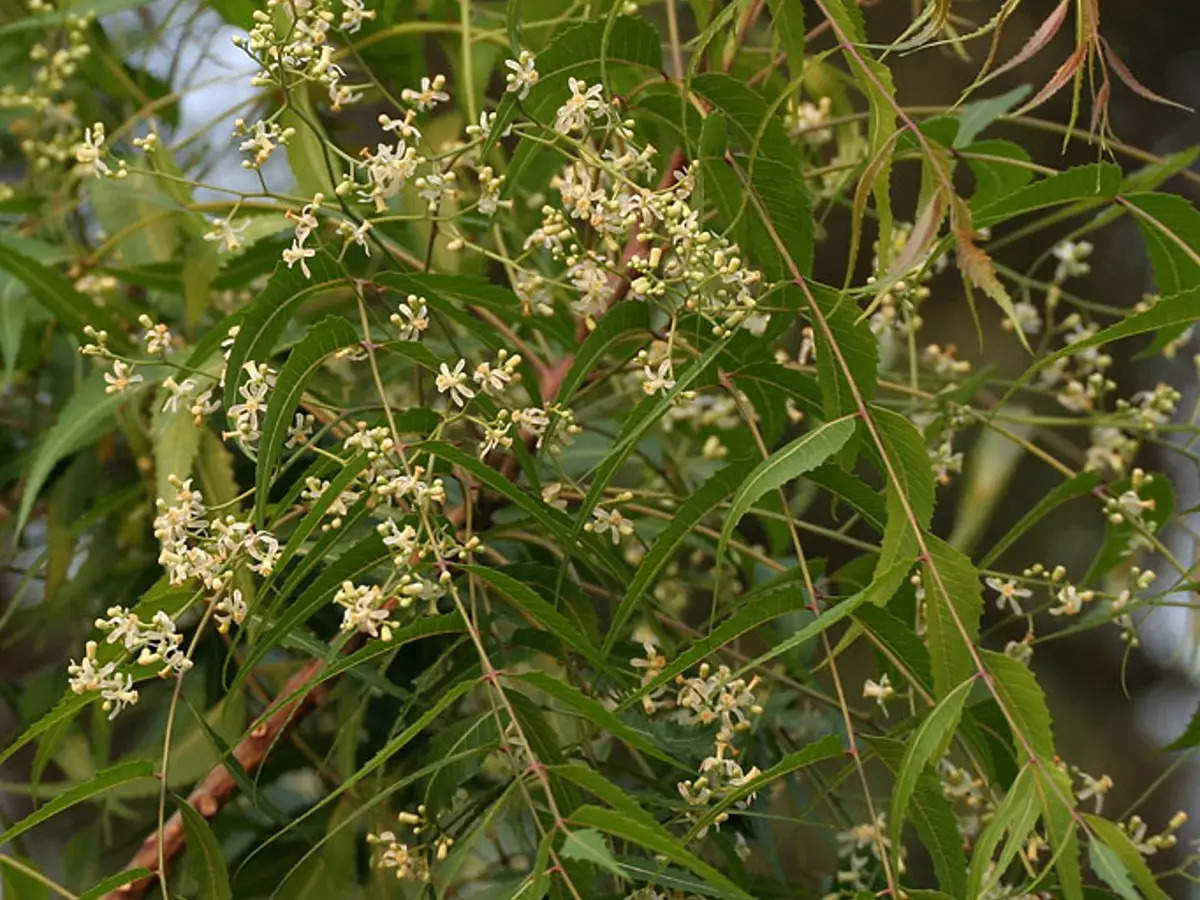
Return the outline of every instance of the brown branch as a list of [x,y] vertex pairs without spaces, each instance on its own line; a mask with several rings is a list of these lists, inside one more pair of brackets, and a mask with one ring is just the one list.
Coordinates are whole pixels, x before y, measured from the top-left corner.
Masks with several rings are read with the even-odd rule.
[[[252,730],[233,750],[233,756],[251,775],[261,767],[275,743],[291,725],[320,703],[324,689],[317,685],[295,699],[283,705],[265,721]],[[236,789],[236,781],[225,764],[218,764],[205,777],[186,799],[198,813],[207,819],[213,819]],[[159,833],[157,829],[146,837],[128,864],[127,869],[148,868],[152,874],[124,885],[104,896],[103,900],[127,900],[141,897],[157,879]],[[185,838],[181,813],[175,812],[166,823],[162,832],[164,858],[168,863],[184,850]],[[306,664],[287,681],[279,694],[285,697],[297,692],[318,676],[325,666],[324,660],[315,660]]]

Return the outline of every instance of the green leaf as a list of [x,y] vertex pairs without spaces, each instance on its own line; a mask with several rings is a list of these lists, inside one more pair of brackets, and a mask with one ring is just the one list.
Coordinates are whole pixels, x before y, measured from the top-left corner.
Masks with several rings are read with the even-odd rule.
[[719,567],[732,532],[742,517],[764,494],[781,486],[822,464],[841,449],[854,433],[857,419],[851,415],[829,422],[823,423],[764,459],[741,484],[733,498],[722,529],[713,567]]
[[127,884],[152,875],[152,871],[144,867],[139,867],[119,872],[105,878],[79,896],[78,900],[97,900]]
[[789,0],[769,0],[768,5],[773,25],[787,59],[789,73],[793,79],[802,75],[805,52],[805,26],[803,5]]
[[369,462],[367,454],[361,453],[356,455],[339,469],[319,498],[311,503],[304,516],[290,535],[273,569],[264,579],[259,592],[265,595],[269,588],[321,522],[329,508],[338,498],[358,477]]
[[[561,540],[572,531],[572,521],[566,514],[547,505],[520,488],[495,469],[483,463],[475,456],[443,442],[428,441],[414,445],[411,449],[416,452],[430,454],[467,471],[485,487],[502,496],[529,516],[549,533]],[[625,577],[626,568],[622,561],[616,559],[609,549],[591,535],[582,535],[583,552],[589,561],[619,578]],[[577,546],[564,543],[564,548]]]
[[584,533],[584,528],[616,471],[653,425],[657,423],[673,404],[676,397],[700,377],[725,347],[725,341],[715,342],[702,354],[677,372],[675,385],[663,394],[645,397],[627,417],[620,433],[597,468],[575,518],[568,546],[574,547]]
[[1134,888],[1128,872],[1121,858],[1106,844],[1093,839],[1088,845],[1090,862],[1094,871],[1125,900],[1144,900]]
[[[702,73],[692,79],[691,88],[726,116],[731,141],[741,145],[741,154],[738,158],[745,171],[749,186],[756,196],[775,233],[787,248],[791,259],[803,274],[808,274],[812,266],[813,229],[810,202],[801,172],[801,158],[795,145],[787,136],[777,118],[771,114],[762,98],[737,79],[720,73]],[[769,281],[779,281],[790,277],[790,267],[762,222],[751,216],[749,243],[744,249],[757,261]]]
[[[994,688],[999,700],[1028,742],[1037,760],[1037,764],[1044,766],[1052,763],[1055,754],[1051,720],[1043,692],[1029,668],[1019,661],[1005,654],[980,649],[985,665],[992,677]],[[1018,759],[1023,764],[1029,761],[1029,754],[1018,744]]]
[[[813,298],[831,333],[831,340],[822,328],[814,326],[814,340],[817,351],[816,366],[826,418],[857,412],[858,406],[846,370],[864,401],[868,401],[874,396],[877,382],[878,351],[877,342],[868,322],[860,317],[860,310],[845,296],[829,287],[811,282],[808,286]],[[839,359],[839,355],[845,362],[844,369]],[[801,289],[788,286],[788,291]]]
[[709,883],[740,898],[751,898],[748,894],[718,871],[682,847],[676,838],[660,826],[652,827],[643,822],[632,819],[617,811],[586,805],[574,811],[570,817],[571,822],[580,826],[596,828],[624,839],[652,853],[660,854],[695,873]]
[[[1031,160],[1028,153],[1019,145],[1008,140],[995,139],[977,142],[965,148],[966,162],[975,179],[975,189],[970,198],[972,208],[984,207],[1026,186],[1033,179],[1033,171],[1029,164]],[[989,157],[985,159],[976,158],[979,156]]]
[[186,837],[187,847],[186,862],[199,886],[201,900],[231,900],[232,896],[224,855],[220,845],[207,820],[184,799],[176,798]]
[[[966,896],[979,896],[985,890],[995,886],[1033,830],[1040,810],[1032,768],[1025,765],[1014,780],[976,841],[970,862]],[[999,858],[993,861],[994,850],[1006,832],[1010,835]]]
[[803,608],[805,604],[804,592],[798,587],[789,586],[755,602],[744,605],[739,611],[713,630],[709,635],[694,642],[686,651],[670,661],[665,669],[653,680],[636,691],[622,703],[622,708],[628,707],[692,666],[697,664],[736,638],[767,622]]
[[1047,493],[999,539],[979,564],[979,568],[988,568],[1013,543],[1035,525],[1042,521],[1051,510],[1062,504],[1078,497],[1086,495],[1099,485],[1101,480],[1095,472],[1081,472],[1063,482]]
[[[1169,900],[1168,894],[1161,888],[1127,833],[1115,823],[1099,816],[1084,813],[1083,818],[1094,834],[1089,847],[1093,854],[1093,868],[1095,868],[1095,851],[1099,841],[1111,856],[1102,853],[1110,863],[1119,862],[1121,871],[1134,882],[1146,900]],[[1116,889],[1117,885],[1098,869],[1098,873]],[[1137,893],[1133,892],[1132,896],[1137,897]]]
[[899,768],[889,813],[889,825],[894,859],[898,859],[901,833],[908,805],[916,788],[918,780],[928,764],[942,758],[954,736],[966,700],[975,682],[974,678],[968,678],[946,694],[928,713],[907,742],[907,748]]
[[1006,113],[1027,96],[1031,89],[1031,85],[1025,84],[1016,87],[998,96],[984,99],[965,104],[958,109],[958,131],[953,143],[954,149],[963,149],[972,143],[980,132]]
[[607,653],[618,638],[623,627],[644,593],[700,520],[707,514],[741,482],[751,467],[749,462],[735,462],[717,472],[676,509],[670,520],[642,560],[616,610],[602,649]]
[[992,201],[974,210],[973,224],[978,228],[1010,219],[1015,216],[1049,206],[1080,201],[1111,201],[1119,191],[1122,174],[1119,167],[1111,163],[1098,163],[1074,167],[1034,182],[1001,198]]
[[[226,370],[227,374],[223,401],[226,411],[238,402],[238,388],[243,377],[243,367],[246,362],[264,362],[270,355],[299,304],[323,292],[342,286],[346,283],[346,275],[326,253],[320,252],[308,262],[313,277],[307,279],[299,269],[290,269],[281,263],[277,265],[266,286],[244,311],[236,338],[230,350]],[[215,343],[209,352],[216,349]]]
[[880,605],[886,603],[898,588],[909,568],[909,564],[902,561],[881,573],[877,574],[866,588],[826,610],[786,639],[775,644],[772,648],[741,667],[739,674],[753,669],[806,642],[853,612],[865,603]]
[[546,693],[575,710],[597,727],[649,755],[687,772],[690,767],[672,757],[659,748],[649,731],[641,731],[625,723],[598,701],[584,695],[568,683],[540,672],[531,671],[517,674],[515,678]]
[[1137,193],[1124,197],[1141,232],[1154,270],[1158,293],[1164,296],[1195,288],[1200,282],[1200,211],[1187,199],[1178,195],[1159,193]]
[[983,603],[978,572],[967,556],[932,534],[926,534],[925,541],[930,556],[924,565],[926,601],[925,606],[929,649],[933,665],[935,696],[944,697],[957,685],[977,671],[970,648],[977,639]]
[[552,775],[569,781],[583,788],[621,812],[652,827],[656,824],[656,820],[637,803],[627,792],[610,781],[600,773],[583,765],[577,764],[561,764],[547,767],[547,771]]
[[133,349],[120,320],[110,311],[97,305],[88,297],[78,292],[66,277],[16,250],[8,242],[0,242],[0,267],[25,284],[31,296],[83,344],[92,341],[84,333],[84,327],[90,325],[108,332],[108,345],[116,352],[126,354]]
[[1200,303],[1200,284],[1170,296],[1164,297],[1143,312],[1133,314],[1114,324],[1042,358],[1025,372],[1011,390],[1014,391],[1029,380],[1037,372],[1061,358],[1080,353],[1090,348],[1128,337],[1178,325],[1189,325],[1195,321]]
[[40,440],[32,462],[28,467],[14,531],[14,540],[19,536],[28,519],[35,499],[56,465],[64,458],[92,442],[112,427],[109,418],[123,402],[133,402],[140,392],[136,387],[123,393],[106,394],[104,381],[98,376],[88,380],[70,399],[62,409],[55,423]]
[[622,353],[620,362],[627,360],[637,348],[629,339],[634,338],[643,338],[649,326],[649,317],[646,304],[638,302],[618,303],[599,320],[595,329],[585,338],[560,385],[554,401],[560,404],[569,403],[575,391],[600,358],[620,344],[628,342],[628,352]]
[[[941,780],[934,772],[925,769],[918,777],[909,806],[909,817],[932,860],[940,887],[953,897],[974,897],[978,894],[966,892],[967,873],[962,840],[953,810],[943,793]],[[906,749],[906,742],[884,738],[863,737],[892,771],[897,774],[902,767]]]
[[32,828],[70,807],[103,793],[114,786],[138,779],[154,777],[154,764],[147,760],[137,760],[118,764],[103,770],[88,780],[61,793],[0,834],[0,845],[6,844]]
[[296,408],[309,380],[331,354],[358,341],[358,335],[354,327],[343,317],[329,316],[310,327],[304,339],[293,348],[281,370],[271,394],[261,433],[255,477],[255,519],[260,529],[263,525],[273,469],[280,456]]
[[517,610],[561,640],[566,647],[581,654],[599,671],[612,675],[613,670],[603,653],[597,648],[556,609],[531,588],[496,568],[474,565],[462,565],[462,570],[488,583],[510,599]]
[[878,466],[886,481],[886,503],[885,526],[877,571],[901,560],[913,561],[919,545],[918,536],[908,512],[912,513],[917,528],[926,529],[931,519],[935,501],[935,487],[924,438],[906,417],[886,408],[874,406],[870,409],[886,458],[879,461]]
[[613,856],[602,833],[594,829],[578,829],[568,833],[559,852],[562,858],[582,861],[594,864],[618,877],[625,878],[624,873]]

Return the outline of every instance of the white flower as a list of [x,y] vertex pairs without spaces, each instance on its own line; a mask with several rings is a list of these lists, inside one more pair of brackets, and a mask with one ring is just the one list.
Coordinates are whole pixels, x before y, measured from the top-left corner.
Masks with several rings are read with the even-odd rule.
[[428,311],[425,298],[410,294],[405,301],[398,305],[398,313],[394,313],[390,318],[391,323],[399,329],[399,339],[403,341],[413,341],[418,340],[421,334],[427,329],[429,324]]
[[1019,587],[1015,581],[1010,579],[1006,581],[996,577],[987,577],[985,583],[999,594],[996,603],[998,609],[1010,608],[1014,615],[1022,615],[1024,611],[1018,602],[1018,598],[1026,598],[1032,596],[1032,591],[1028,589]]
[[1094,800],[1094,814],[1100,814],[1105,796],[1114,785],[1113,779],[1107,773],[1097,779],[1084,772],[1076,770],[1083,783],[1083,787],[1076,792],[1077,799],[1083,801],[1090,798]]
[[111,174],[111,168],[105,163],[103,146],[105,139],[105,130],[102,123],[97,122],[92,127],[85,129],[83,141],[75,146],[74,150],[76,159],[79,164],[86,167],[97,177],[102,177]]
[[349,33],[356,33],[364,20],[375,20],[376,10],[367,10],[361,0],[343,0],[343,8],[340,25],[341,29]]
[[1013,306],[1016,322],[1023,332],[1028,335],[1034,335],[1039,333],[1043,326],[1043,321],[1039,311],[1035,305],[1027,301],[1018,301]]
[[237,250],[241,245],[240,235],[250,224],[248,220],[244,220],[236,225],[229,219],[215,219],[209,221],[213,228],[203,235],[204,240],[212,242],[218,242],[218,252],[231,252]]
[[676,382],[672,375],[671,360],[665,359],[660,362],[656,371],[648,365],[643,366],[643,376],[642,389],[645,394],[650,395],[661,392],[665,393],[674,387]]
[[143,382],[143,377],[139,374],[133,374],[133,366],[116,359],[113,363],[112,373],[104,373],[104,379],[107,383],[106,394],[123,393],[133,385]]
[[610,510],[598,506],[593,512],[595,521],[587,523],[585,529],[598,534],[610,533],[613,544],[619,544],[622,537],[628,536],[634,533],[633,523],[622,515],[619,510],[614,509]]
[[386,210],[386,199],[398,193],[406,182],[414,175],[418,166],[424,161],[413,148],[407,146],[404,140],[400,140],[395,147],[380,143],[375,154],[366,154],[364,165],[368,179],[372,186],[370,191],[360,194],[365,199],[374,200],[377,213]]
[[571,94],[563,105],[557,110],[553,129],[563,134],[569,134],[575,131],[586,131],[592,118],[604,110],[604,103],[602,99],[602,85],[588,86],[584,81],[571,77],[568,83]]
[[460,408],[464,406],[465,400],[475,397],[475,391],[468,386],[468,378],[464,370],[467,362],[461,358],[453,371],[444,362],[440,366],[440,371],[436,378],[436,388],[441,393],[449,393],[451,400]]
[[218,632],[222,634],[227,633],[231,624],[242,624],[248,612],[248,606],[245,601],[241,590],[236,589],[221,599],[215,606],[214,618],[218,625]]
[[174,342],[173,336],[165,324],[153,322],[148,315],[143,314],[138,317],[139,323],[146,329],[143,335],[147,353],[153,355],[164,353],[170,350]]
[[1054,278],[1055,283],[1061,283],[1068,277],[1086,275],[1090,270],[1090,265],[1084,261],[1093,252],[1093,245],[1087,241],[1076,242],[1069,240],[1064,240],[1053,248],[1052,253],[1059,261]]
[[316,252],[315,248],[307,248],[294,241],[291,247],[287,248],[282,251],[282,259],[290,270],[296,262],[299,262],[301,270],[305,278],[311,278],[311,272],[307,264],[306,260],[315,256]]
[[562,482],[551,482],[543,485],[541,492],[541,496],[542,502],[554,509],[565,511],[567,508],[567,501],[560,496],[563,486]]
[[161,385],[169,394],[162,408],[162,412],[177,412],[181,401],[192,393],[196,387],[195,381],[189,377],[181,383],[176,383],[173,377],[168,376]]
[[871,679],[866,679],[863,684],[862,695],[865,699],[874,699],[884,714],[888,716],[887,704],[895,695],[895,691],[890,682],[889,674],[884,673],[878,682]]
[[1080,591],[1073,585],[1067,584],[1057,592],[1056,596],[1059,605],[1050,608],[1048,612],[1053,616],[1066,615],[1076,615],[1081,611],[1083,604],[1093,599],[1094,593],[1090,591]]
[[531,87],[537,83],[540,77],[535,67],[535,56],[530,51],[522,49],[515,60],[511,59],[505,60],[505,66],[511,70],[506,76],[507,92],[516,93],[519,100],[524,100],[528,95]]
[[401,93],[401,100],[416,105],[419,110],[426,111],[431,109],[440,102],[448,101],[451,97],[443,89],[446,82],[445,75],[439,74],[432,79],[423,76],[420,81],[420,91],[405,88]]

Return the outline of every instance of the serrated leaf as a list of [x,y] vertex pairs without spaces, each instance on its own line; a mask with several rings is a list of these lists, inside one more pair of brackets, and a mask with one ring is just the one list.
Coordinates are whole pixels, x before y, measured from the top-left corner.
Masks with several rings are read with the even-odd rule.
[[6,844],[32,828],[70,807],[103,793],[114,786],[138,779],[154,777],[154,764],[147,760],[138,760],[118,764],[103,770],[85,782],[74,786],[59,794],[0,834],[0,845]]
[[268,626],[260,637],[248,647],[242,664],[229,691],[235,691],[265,655],[282,641],[283,637],[316,613],[318,609],[327,604],[343,581],[352,580],[389,560],[391,554],[379,535],[372,532],[366,535],[344,553],[336,558],[314,579],[297,599],[289,605],[283,615]]
[[1047,493],[1032,507],[996,542],[979,564],[980,568],[988,568],[1013,543],[1030,529],[1043,520],[1049,512],[1060,505],[1078,497],[1087,495],[1100,484],[1101,480],[1095,472],[1083,472],[1073,476],[1060,484]]
[[764,494],[778,488],[823,463],[842,448],[854,433],[857,419],[851,415],[821,424],[774,453],[755,467],[735,493],[723,525],[713,566],[719,567],[732,532],[742,517]]
[[79,896],[78,900],[99,900],[111,892],[120,888],[125,885],[151,875],[151,871],[144,866],[120,872],[105,878]]
[[1172,194],[1156,193],[1135,193],[1124,197],[1142,234],[1154,270],[1157,291],[1165,297],[1200,285],[1200,211],[1186,198]]
[[994,200],[973,210],[973,222],[976,227],[992,225],[1019,215],[1049,206],[1080,201],[1105,201],[1114,199],[1120,187],[1122,175],[1119,167],[1111,163],[1098,163],[1074,167],[1036,181],[1005,196]]
[[880,605],[886,602],[896,591],[908,570],[909,564],[902,561],[875,576],[867,587],[826,610],[786,639],[778,642],[770,649],[741,667],[739,674],[749,671],[810,640],[866,603]]
[[[554,403],[564,404],[569,403],[575,391],[601,357],[632,337],[644,335],[649,326],[649,317],[646,304],[634,302],[617,304],[606,313],[583,341],[559,387]],[[630,352],[621,354],[621,363],[629,358],[635,348],[630,346]]]
[[[966,896],[979,896],[985,889],[994,886],[1004,874],[1016,853],[1024,844],[1035,826],[1039,811],[1039,806],[1032,769],[1025,765],[1009,787],[1004,798],[997,807],[976,841],[970,862]],[[993,861],[994,850],[1007,832],[1008,838],[1000,857]]]
[[[278,263],[266,286],[245,310],[239,323],[239,331],[229,353],[223,405],[226,410],[238,402],[238,389],[243,378],[243,366],[247,361],[262,362],[269,357],[298,305],[324,291],[334,289],[346,283],[346,275],[326,253],[320,252],[308,262],[312,276],[307,279],[299,269],[289,269],[283,263]],[[219,340],[208,351],[215,350]],[[192,364],[200,362],[193,357]]]
[[659,675],[636,691],[622,703],[622,709],[636,702],[690,667],[697,664],[734,639],[771,620],[803,608],[806,602],[802,589],[798,587],[791,587],[746,605],[735,614],[711,631],[709,635],[696,641],[684,652],[676,656]]
[[1200,707],[1199,705],[1184,730],[1179,737],[1165,747],[1166,750],[1183,750],[1200,745]]
[[559,852],[561,857],[591,863],[623,879],[625,875],[613,856],[602,833],[594,829],[577,829],[568,833]]
[[346,319],[336,316],[328,316],[310,327],[304,339],[293,348],[277,377],[276,384],[270,395],[268,407],[262,428],[255,474],[255,519],[259,529],[263,526],[273,470],[278,460],[292,420],[292,416],[310,379],[331,354],[358,341],[357,331]]
[[593,827],[622,838],[653,853],[660,854],[695,873],[712,885],[728,892],[739,898],[747,898],[751,896],[718,871],[682,847],[676,838],[660,826],[653,827],[643,822],[632,819],[617,811],[586,805],[574,811],[570,817],[572,823],[586,827]]
[[805,52],[805,25],[803,4],[788,0],[769,0],[768,5],[773,25],[787,59],[789,73],[793,79],[802,75]]
[[14,540],[19,536],[28,520],[34,501],[52,471],[61,460],[95,440],[110,427],[109,418],[122,403],[133,401],[147,385],[143,384],[122,393],[106,394],[104,381],[98,375],[86,381],[72,396],[61,410],[55,423],[40,440],[31,463],[26,470],[25,482],[14,528]]
[[661,749],[648,732],[640,731],[625,723],[598,701],[586,696],[569,684],[543,673],[531,671],[518,674],[515,678],[540,690],[575,710],[603,731],[655,758],[686,772],[690,767],[672,757]]
[[198,897],[202,900],[231,900],[232,896],[227,868],[221,847],[207,820],[184,799],[176,798],[186,836],[187,850],[185,860],[199,887]]
[[599,671],[612,675],[612,668],[603,653],[597,648],[556,609],[531,588],[500,570],[495,568],[475,565],[462,565],[462,570],[486,582],[510,599],[518,611],[560,639],[568,649],[576,651],[590,662]]
[[930,655],[933,665],[935,696],[944,698],[957,685],[974,674],[976,669],[969,646],[977,640],[982,609],[982,594],[978,572],[967,556],[932,534],[927,534],[924,540],[930,556],[923,567],[925,579],[925,611]]
[[[553,535],[561,539],[572,530],[572,521],[566,514],[549,506],[520,488],[495,469],[483,463],[476,457],[448,444],[435,441],[426,441],[411,447],[414,452],[428,453],[467,471],[485,487],[504,497]],[[626,576],[626,568],[623,562],[615,557],[608,548],[590,535],[582,535],[582,548],[588,560],[619,579]]]
[[916,788],[918,779],[928,764],[941,758],[945,753],[957,727],[966,700],[975,682],[974,678],[968,678],[949,691],[928,713],[907,742],[907,748],[899,768],[889,813],[889,826],[894,858],[898,860],[901,833],[908,805]]
[[[809,199],[801,173],[801,157],[776,118],[771,116],[763,99],[737,79],[719,73],[703,73],[692,78],[691,88],[724,114],[730,127],[730,138],[741,145],[741,158],[749,188],[755,193],[777,236],[787,247],[791,260],[802,273],[809,273],[812,265],[812,219]],[[749,246],[744,248],[758,263],[770,281],[782,280],[788,276],[788,265],[758,217],[749,217]]]
[[110,311],[97,305],[88,297],[78,292],[65,276],[18,251],[6,242],[0,242],[0,267],[24,284],[30,295],[82,343],[92,342],[84,333],[84,327],[90,325],[108,332],[108,344],[115,352],[128,353],[132,345],[120,320]]
[[[927,769],[919,774],[909,805],[909,820],[913,823],[926,850],[932,859],[940,887],[952,897],[971,897],[979,895],[966,892],[966,880],[967,872],[962,840],[954,812],[943,793],[941,780],[934,772]],[[892,772],[897,773],[902,767],[906,750],[906,742],[884,738],[864,737]]]
[[[817,374],[827,418],[858,411],[858,405],[848,378],[852,378],[858,394],[867,402],[874,396],[877,382],[878,352],[877,342],[868,322],[861,319],[859,310],[847,297],[826,286],[809,282],[809,289],[831,332],[832,344],[823,329],[814,327]],[[839,359],[846,361],[844,369]],[[801,290],[790,286],[787,290]]]
[[[1105,863],[1118,863],[1127,879],[1131,878],[1145,900],[1169,900],[1168,894],[1160,887],[1142,855],[1134,845],[1128,834],[1117,824],[1100,816],[1083,813],[1082,817],[1094,833],[1089,849],[1094,850],[1097,846],[1097,838],[1112,855],[1105,858]],[[1116,884],[1101,872],[1097,870],[1112,887],[1117,888]],[[1132,897],[1138,897],[1137,891],[1132,891]],[[1112,871],[1115,875],[1117,870],[1114,864]],[[1093,856],[1093,866],[1095,869],[1095,856]]]
[[1128,872],[1120,857],[1104,843],[1093,839],[1088,845],[1090,862],[1094,871],[1125,900],[1144,900],[1134,888]]
[[716,473],[675,510],[670,520],[643,558],[613,616],[603,648],[606,653],[618,638],[623,627],[643,594],[703,516],[707,514],[739,484],[750,470],[750,463],[732,463]]
[[998,96],[965,104],[958,109],[958,131],[952,145],[956,149],[964,149],[974,141],[977,135],[1011,109],[1029,94],[1031,86],[1026,84],[1018,86]]

